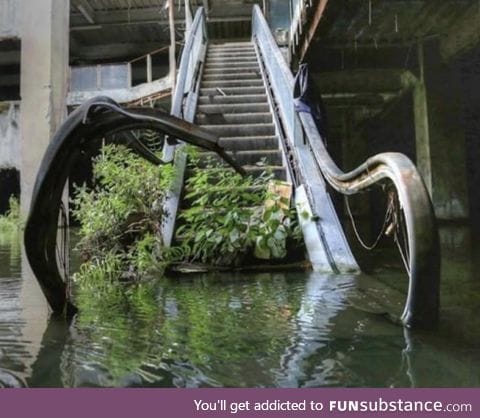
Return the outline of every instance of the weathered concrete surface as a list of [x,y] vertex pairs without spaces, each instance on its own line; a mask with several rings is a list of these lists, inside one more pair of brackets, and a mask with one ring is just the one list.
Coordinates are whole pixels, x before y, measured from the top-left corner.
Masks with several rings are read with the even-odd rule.
[[416,147],[416,159],[417,166],[423,178],[430,195],[432,194],[432,165],[430,147],[431,149],[429,122],[429,117],[426,88],[424,82],[419,80],[416,84],[413,90],[413,100],[415,125]]
[[440,52],[444,60],[451,60],[470,49],[480,44],[480,2],[472,2],[472,4],[468,10],[450,27],[448,31],[442,39],[440,43]]
[[10,38],[16,38],[20,36],[19,30],[20,26],[20,6],[21,0],[0,0],[0,40]]
[[66,116],[66,106],[69,48],[69,18],[70,0],[24,0],[22,10],[23,26],[22,31],[21,72],[21,116],[20,120],[21,132],[21,202],[23,214],[27,212],[30,202],[34,183],[41,159],[52,136]]
[[357,70],[351,70],[317,73],[313,75],[314,80],[319,89],[321,94],[334,93],[357,93],[374,94],[399,92],[412,87],[416,78],[409,70],[383,69],[371,69],[365,70],[359,69]]
[[414,90],[414,108],[417,139],[417,165],[425,179],[431,195],[437,217],[442,220],[462,220],[469,217],[468,203],[465,140],[463,117],[464,113],[459,75],[454,69],[442,62],[437,44],[430,44],[424,48],[424,84],[420,76],[419,84]]
[[0,103],[0,169],[10,168],[20,169],[20,133],[19,131],[20,107],[18,103],[10,103]]

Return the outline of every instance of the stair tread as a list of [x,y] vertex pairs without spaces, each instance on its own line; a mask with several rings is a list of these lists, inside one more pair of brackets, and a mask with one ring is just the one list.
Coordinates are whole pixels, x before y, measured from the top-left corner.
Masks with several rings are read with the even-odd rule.
[[216,81],[239,80],[262,80],[260,70],[257,71],[229,73],[225,74],[226,73],[212,74],[204,74],[203,81]]
[[209,44],[210,47],[214,47],[225,46],[229,47],[242,46],[253,46],[253,43],[250,41],[244,40],[246,41],[241,41],[221,42],[213,42]]
[[249,66],[237,68],[233,68],[227,67],[229,68],[209,69],[205,68],[203,74],[204,77],[207,76],[224,75],[229,74],[250,73],[248,72],[257,73],[261,73],[260,67],[258,65],[256,66]]
[[257,94],[265,94],[266,92],[265,86],[260,86],[242,87],[228,86],[221,88],[225,95],[218,91],[218,88],[210,87],[200,87],[200,97],[205,96],[223,96],[223,97],[239,95],[245,96],[249,93],[254,95]]
[[269,103],[266,101],[259,103],[237,103],[215,104],[199,104],[197,107],[197,113],[210,114],[220,113],[225,115],[226,114],[243,114],[247,112],[244,111],[250,111],[247,113],[253,114],[268,112],[270,111]]
[[238,128],[239,127],[266,127],[264,126],[274,127],[274,123],[261,123],[247,124],[249,125],[243,124],[234,124],[231,123],[227,124],[201,124],[202,128],[207,129],[213,128],[214,129],[218,127]]
[[257,57],[255,49],[251,49],[229,50],[221,50],[216,49],[212,50],[207,51],[207,57],[216,56],[248,56]]
[[267,94],[247,94],[243,95],[239,94],[237,95],[224,96],[222,95],[205,95],[199,97],[199,103],[201,106],[208,105],[232,105],[236,104],[243,105],[257,103],[268,103]]
[[203,80],[201,83],[201,88],[207,88],[211,87],[215,88],[222,87],[255,87],[264,86],[263,81],[260,77],[256,79],[251,79],[229,80]]
[[[249,119],[253,120],[261,118],[272,118],[272,114],[268,111],[264,112],[235,112],[231,113],[227,112],[214,112],[206,113],[208,112],[197,111],[197,117],[203,118],[207,118],[210,116],[217,116],[222,117],[226,124],[231,124],[227,121],[230,119],[242,119],[245,121],[242,123],[248,123]],[[217,123],[210,123],[214,125],[217,125]],[[218,123],[219,125],[224,123]],[[264,123],[269,123],[268,121]]]
[[238,67],[253,66],[258,65],[258,61],[256,59],[254,60],[208,60],[205,64],[205,68],[208,69],[216,68],[221,67],[229,67],[233,68]]

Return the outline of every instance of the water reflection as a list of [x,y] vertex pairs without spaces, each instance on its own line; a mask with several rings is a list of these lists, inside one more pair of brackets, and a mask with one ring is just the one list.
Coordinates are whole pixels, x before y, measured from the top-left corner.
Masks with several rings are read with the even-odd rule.
[[0,231],[0,366],[0,387],[19,387],[25,385],[25,380],[32,372],[31,366],[37,356],[43,334],[46,328],[48,316],[48,310],[38,285],[29,268],[25,258],[22,254],[21,239],[21,232],[15,228]]
[[[145,286],[129,292],[120,291],[100,295],[78,292],[79,313],[70,325],[52,317],[46,322],[43,298],[28,286],[28,275],[20,275],[21,257],[17,237],[1,237],[0,242],[0,298],[0,380],[9,385],[50,386],[153,386],[157,387],[266,386],[296,387],[337,386],[479,386],[480,350],[460,335],[452,338],[452,328],[448,327],[450,308],[463,302],[460,318],[475,314],[467,309],[480,300],[461,293],[464,286],[469,292],[478,290],[478,283],[465,273],[454,275],[460,264],[450,268],[454,284],[447,282],[447,289],[462,284],[459,291],[444,302],[441,330],[434,333],[412,333],[395,323],[403,304],[402,286],[391,286],[384,283],[403,280],[401,276],[379,270],[374,278],[367,276],[331,276],[314,273],[296,272],[249,274],[211,274],[163,279],[154,286]],[[479,332],[464,326],[465,335],[478,339]]]

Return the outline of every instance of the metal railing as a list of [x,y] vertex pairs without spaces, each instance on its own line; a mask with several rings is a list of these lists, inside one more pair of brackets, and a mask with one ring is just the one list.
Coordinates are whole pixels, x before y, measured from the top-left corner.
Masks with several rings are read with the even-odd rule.
[[288,65],[279,49],[263,14],[258,6],[254,6],[252,18],[252,35],[261,53],[268,75],[271,86],[275,93],[275,97],[280,115],[286,131],[287,137],[292,138],[296,138],[295,132],[298,132],[298,121],[295,115],[295,111],[293,99],[293,94],[294,80]]
[[430,197],[422,179],[415,166],[405,155],[397,153],[384,153],[373,156],[357,168],[347,173],[342,172],[331,158],[319,133],[312,116],[308,113],[296,113],[294,105],[294,79],[272,36],[259,7],[254,5],[252,28],[255,40],[263,58],[263,63],[267,70],[269,81],[290,146],[294,149],[301,149],[307,147],[323,177],[335,190],[345,195],[350,195],[362,192],[383,180],[388,179],[393,183],[398,199],[399,207],[404,220],[407,254],[404,258],[409,278],[408,292],[401,320],[406,326],[432,328],[438,323],[440,262],[438,233]]
[[[292,74],[284,58],[279,49],[263,15],[259,8],[255,7],[253,12],[252,35],[261,59],[262,68],[272,97],[273,106],[277,111],[281,124],[279,131],[284,133],[283,138],[283,148],[290,150],[286,160],[293,162],[293,170],[297,185],[297,206],[301,206],[303,211],[311,212],[318,216],[318,221],[305,223],[300,219],[309,256],[310,261],[316,270],[334,273],[347,273],[360,270],[351,251],[323,179],[307,146],[301,122],[296,112],[293,99],[294,81]],[[298,196],[304,196],[301,203]]]
[[[175,90],[172,100],[171,114],[190,122],[194,119],[200,84],[201,77],[208,39],[204,7],[197,8],[197,10],[182,53]],[[165,245],[170,246],[173,236],[176,217],[180,201],[180,197],[183,184],[186,164],[186,155],[181,148],[185,144],[170,143],[166,140],[163,152],[164,161],[174,161],[176,176],[174,185],[165,204],[165,210],[168,216],[162,227],[162,235]]]
[[189,121],[193,120],[196,100],[198,96],[198,90],[201,68],[205,54],[207,41],[208,40],[204,8],[200,7],[197,11],[191,27],[183,50],[178,73],[178,78],[173,98],[171,114],[176,117],[180,117]]

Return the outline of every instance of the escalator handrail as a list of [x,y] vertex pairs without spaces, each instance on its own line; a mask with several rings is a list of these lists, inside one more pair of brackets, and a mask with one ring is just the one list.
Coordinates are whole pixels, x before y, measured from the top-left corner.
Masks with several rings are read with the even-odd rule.
[[196,62],[192,62],[195,57],[192,55],[197,51],[194,51],[194,42],[196,37],[201,36],[205,22],[205,11],[203,7],[199,7],[196,12],[191,28],[182,53],[178,74],[178,78],[172,102],[171,114],[177,117],[181,117],[183,110],[184,94],[187,80],[188,70],[192,64],[196,65]]
[[[198,7],[193,22],[188,34],[181,56],[176,86],[172,100],[171,115],[185,120],[189,122],[193,121],[200,81],[202,60],[208,38],[206,28],[205,11],[204,7]],[[180,141],[172,141],[170,137],[165,143],[163,151],[163,160],[174,162],[176,180],[168,197],[164,203],[166,212],[169,216],[163,224],[161,233],[166,246],[170,246],[174,235],[176,217],[179,206],[186,165],[186,154],[182,150],[184,144]]]
[[[404,213],[410,257],[408,261],[409,279],[408,293],[401,321],[408,327],[434,328],[438,322],[439,308],[440,256],[438,232],[433,208],[429,194],[421,176],[412,161],[405,155],[398,153],[383,153],[372,156],[356,168],[345,173],[337,166],[329,154],[315,124],[311,114],[303,112],[299,113],[295,111],[293,96],[294,86],[294,78],[273,37],[259,6],[254,6],[252,28],[260,48],[267,53],[270,47],[274,52],[270,51],[269,56],[275,58],[265,63],[269,74],[272,89],[276,98],[280,115],[292,147],[301,144],[309,147],[318,167],[326,181],[337,191],[346,195],[356,194],[364,191],[376,183],[387,178],[393,182],[397,192],[400,206]],[[278,89],[280,82],[283,86],[283,92]],[[301,131],[295,126],[300,123]],[[289,90],[286,100],[285,90]]]

